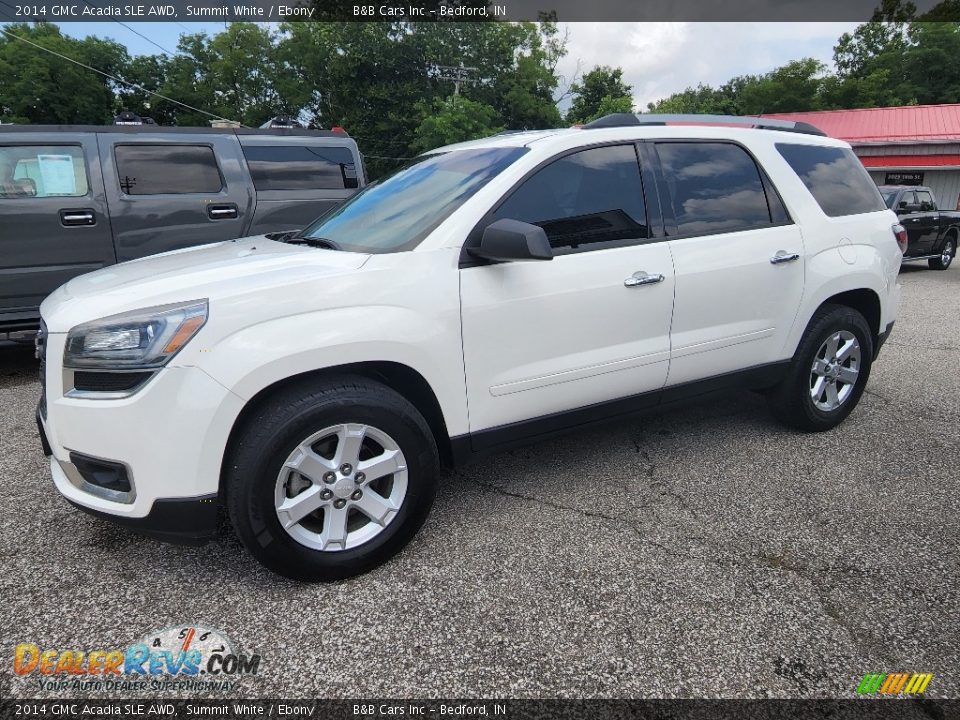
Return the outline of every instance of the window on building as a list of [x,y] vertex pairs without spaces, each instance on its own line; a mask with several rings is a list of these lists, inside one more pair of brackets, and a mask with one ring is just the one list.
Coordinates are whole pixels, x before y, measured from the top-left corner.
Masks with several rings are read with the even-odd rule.
[[120,189],[127,195],[183,194],[200,193],[207,194],[220,192],[223,187],[223,182],[214,152],[212,147],[203,145],[176,145],[172,144],[152,145],[116,145],[115,156]]
[[[681,235],[693,235],[737,231],[769,226],[773,223],[762,179],[755,162],[742,147],[730,143],[712,142],[670,142],[656,145],[668,191],[672,199],[675,218]],[[786,214],[778,206],[778,220],[782,221]]]
[[334,147],[291,145],[265,145],[261,146],[244,146],[243,150],[255,186],[258,191],[277,190],[329,189],[358,188],[358,175],[353,153],[348,147]]
[[561,251],[590,250],[630,243],[649,237],[638,159],[634,145],[619,145],[588,149],[560,158],[538,171],[517,188],[497,210],[493,219],[508,218],[538,225],[544,229],[553,248]]
[[82,148],[78,146],[0,146],[0,199],[59,197],[84,197],[88,191],[87,170]]
[[805,184],[825,214],[832,217],[845,216],[878,211],[886,208],[882,196],[860,161],[850,149],[836,147],[778,143],[776,148]]

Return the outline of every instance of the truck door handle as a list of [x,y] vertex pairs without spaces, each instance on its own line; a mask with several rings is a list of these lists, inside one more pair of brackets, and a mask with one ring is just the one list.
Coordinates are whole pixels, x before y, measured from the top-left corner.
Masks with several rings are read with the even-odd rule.
[[96,224],[96,218],[94,212],[88,209],[64,209],[59,212],[62,225],[67,227],[76,226],[91,226]]
[[232,204],[228,204],[226,205],[209,205],[207,212],[209,218],[215,220],[238,218],[238,209],[236,205]]
[[624,280],[624,286],[628,288],[659,283],[664,280],[664,275],[660,274],[648,274],[644,271],[637,271],[631,276]]
[[800,255],[796,253],[789,253],[780,249],[773,257],[770,258],[770,264],[781,264],[799,260]]

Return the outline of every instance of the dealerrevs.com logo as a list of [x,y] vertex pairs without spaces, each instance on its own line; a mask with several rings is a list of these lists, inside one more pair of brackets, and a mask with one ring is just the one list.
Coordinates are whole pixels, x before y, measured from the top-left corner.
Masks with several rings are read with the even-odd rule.
[[258,674],[262,656],[239,651],[233,641],[221,631],[197,625],[183,627],[170,627],[150,633],[125,648],[83,650],[71,648],[43,648],[32,642],[19,643],[15,648],[13,667],[16,676],[36,676],[42,690],[156,691],[161,690],[231,690],[237,686],[239,677]]

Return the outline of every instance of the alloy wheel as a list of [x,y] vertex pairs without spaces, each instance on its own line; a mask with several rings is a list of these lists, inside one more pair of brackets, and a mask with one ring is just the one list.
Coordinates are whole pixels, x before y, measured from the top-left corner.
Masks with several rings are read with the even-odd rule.
[[281,525],[294,540],[309,548],[329,552],[347,550],[367,542],[381,533],[397,517],[407,492],[407,462],[397,442],[382,430],[369,425],[349,423],[325,428],[303,440],[287,457],[278,475],[275,490],[275,509]]
[[835,411],[849,398],[853,391],[860,373],[861,363],[861,348],[857,337],[849,331],[842,330],[832,334],[825,340],[816,354],[811,368],[809,389],[811,398],[816,408],[825,412]]

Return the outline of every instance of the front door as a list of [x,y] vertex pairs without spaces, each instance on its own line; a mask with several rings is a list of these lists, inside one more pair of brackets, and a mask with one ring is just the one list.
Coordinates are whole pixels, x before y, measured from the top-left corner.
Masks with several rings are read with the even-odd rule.
[[71,278],[115,262],[115,257],[94,134],[77,133],[39,134],[17,133],[15,142],[8,142],[0,135],[0,289],[0,323],[30,325],[38,316],[37,307],[48,294]]
[[515,428],[517,438],[563,426],[561,413],[608,400],[646,393],[653,404],[668,375],[670,343],[669,337],[675,278],[669,244],[649,227],[635,146],[629,144],[597,147],[565,155],[536,172],[511,193],[487,221],[508,218],[537,224],[545,229],[556,257],[551,260],[477,265],[461,269],[462,327],[471,434],[498,427],[509,436],[512,429],[501,427],[533,418],[545,421]]

